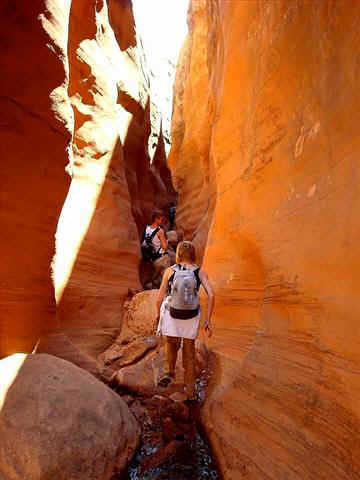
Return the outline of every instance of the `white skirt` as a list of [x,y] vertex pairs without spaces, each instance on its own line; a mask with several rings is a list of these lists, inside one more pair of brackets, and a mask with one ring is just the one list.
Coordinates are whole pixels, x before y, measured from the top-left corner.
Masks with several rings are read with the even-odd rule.
[[185,338],[190,339],[194,339],[197,337],[199,326],[201,313],[200,310],[197,316],[193,318],[184,320],[171,317],[169,307],[168,308],[169,297],[166,297],[161,306],[160,311],[160,318],[157,330],[157,334],[160,335]]

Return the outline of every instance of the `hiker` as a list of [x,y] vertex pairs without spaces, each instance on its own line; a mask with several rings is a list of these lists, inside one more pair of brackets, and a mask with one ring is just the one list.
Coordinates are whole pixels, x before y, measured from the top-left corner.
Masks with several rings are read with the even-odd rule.
[[157,300],[158,325],[157,333],[165,336],[165,363],[164,374],[158,382],[159,386],[166,387],[174,379],[177,354],[182,341],[183,343],[183,365],[185,372],[185,379],[188,401],[196,401],[195,392],[195,340],[197,336],[200,322],[199,289],[201,284],[208,296],[207,314],[203,323],[203,327],[210,337],[212,335],[211,318],[214,307],[214,293],[207,274],[195,264],[196,256],[194,244],[189,241],[181,241],[178,246],[176,252],[176,264],[166,269],[164,273]]
[[152,263],[153,268],[151,286],[152,288],[159,287],[163,273],[167,267],[169,267],[173,262],[175,257],[174,253],[169,247],[165,232],[163,226],[166,220],[165,216],[160,212],[154,212],[152,215],[151,224],[146,226],[143,236],[141,247],[143,259],[147,262]]
[[169,230],[173,230],[175,224],[176,210],[176,201],[175,203],[174,201],[170,203],[169,210]]

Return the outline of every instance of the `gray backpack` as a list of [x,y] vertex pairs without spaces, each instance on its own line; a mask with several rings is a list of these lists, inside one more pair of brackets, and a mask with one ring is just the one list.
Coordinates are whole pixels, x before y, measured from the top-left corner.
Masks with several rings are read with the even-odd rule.
[[199,272],[199,266],[187,267],[177,264],[172,267],[173,273],[169,280],[170,299],[169,302],[170,314],[173,318],[180,319],[189,319],[198,315],[199,311],[199,295],[198,293],[200,285]]

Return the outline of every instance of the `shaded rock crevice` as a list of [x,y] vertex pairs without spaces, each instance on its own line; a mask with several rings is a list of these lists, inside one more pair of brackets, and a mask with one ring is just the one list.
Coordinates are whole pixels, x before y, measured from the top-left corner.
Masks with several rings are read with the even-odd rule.
[[[63,129],[56,128],[46,117],[36,113],[32,109],[28,108],[23,104],[14,98],[4,96],[0,96],[0,101],[5,101],[10,103],[14,105],[20,109],[20,110],[33,118],[45,123],[47,127],[51,128],[51,131],[65,138],[69,142],[71,138],[70,134],[67,130]],[[3,127],[6,125],[6,121],[0,126]],[[8,122],[8,127],[12,126]]]
[[[177,223],[184,231],[184,236],[194,241],[200,262],[203,256],[208,234],[215,210],[217,185],[214,167],[214,159],[211,153],[212,135],[213,125],[216,119],[215,104],[215,97],[211,87],[214,75],[213,70],[209,69],[214,60],[214,45],[216,45],[218,29],[214,28],[215,22],[208,22],[209,15],[214,15],[210,10],[209,1],[190,2],[188,17],[189,34],[182,48],[178,62],[174,87],[174,108],[172,122],[172,145],[169,156],[169,162],[175,187],[178,193]],[[193,101],[196,95],[197,101]]]
[[54,237],[58,217],[68,189],[68,179],[63,170],[68,162],[67,150],[71,135],[71,125],[67,121],[65,113],[68,107],[66,99],[67,78],[66,49],[67,38],[63,28],[62,18],[67,18],[68,3],[63,1],[59,23],[52,22],[57,6],[55,1],[49,8],[48,16],[44,18],[45,2],[26,3],[5,1],[0,7],[1,21],[1,46],[0,65],[2,73],[1,88],[1,113],[2,121],[1,136],[2,184],[0,197],[1,237],[3,262],[1,272],[2,289],[0,294],[2,309],[0,324],[0,358],[16,351],[31,351],[39,337],[55,325],[55,302],[50,274],[50,265],[54,247]]

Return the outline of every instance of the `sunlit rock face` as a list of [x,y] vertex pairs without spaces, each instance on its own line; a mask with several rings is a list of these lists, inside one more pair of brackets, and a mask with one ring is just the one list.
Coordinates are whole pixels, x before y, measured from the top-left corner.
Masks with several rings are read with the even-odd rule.
[[55,323],[55,301],[50,275],[50,265],[54,250],[54,236],[58,217],[68,189],[69,179],[65,172],[65,166],[68,162],[66,150],[70,140],[72,128],[70,110],[66,95],[68,77],[66,56],[67,28],[70,2],[66,0],[27,2],[16,1],[1,1],[0,10],[0,41],[1,95],[0,99],[1,117],[0,139],[1,171],[0,206],[1,239],[0,338],[0,357],[15,351],[31,351],[39,336]]
[[[120,328],[123,301],[129,291],[140,288],[138,276],[139,250],[139,235],[155,207],[165,208],[171,199],[159,171],[150,162],[147,145],[150,132],[150,92],[146,62],[142,49],[137,43],[131,2],[85,0],[73,0],[70,13],[69,34],[69,96],[74,111],[73,160],[71,168],[72,182],[59,223],[55,267],[55,278],[60,324],[72,342],[88,354],[96,356],[107,348]],[[160,164],[166,162],[164,150]]]
[[172,173],[174,184],[179,196],[179,207],[177,211],[177,224],[182,227],[186,238],[191,238],[196,244],[198,255],[202,258],[207,238],[207,234],[214,210],[216,186],[212,155],[210,149],[212,126],[214,122],[214,93],[212,89],[212,66],[214,51],[212,47],[216,41],[216,34],[215,27],[207,21],[211,6],[207,0],[190,3],[189,26],[190,33],[182,48],[177,68],[174,92],[174,107],[172,123],[172,145],[169,157],[169,163]]
[[[0,8],[2,29],[1,38],[2,95],[0,100],[2,109],[1,131],[2,167],[1,209],[3,254],[1,299],[3,311],[0,327],[0,356],[19,351],[31,351],[40,336],[57,327],[57,337],[41,343],[41,348],[91,366],[91,372],[97,369],[92,359],[108,347],[120,327],[123,301],[129,289],[138,289],[139,234],[155,208],[166,208],[176,193],[167,185],[168,175],[163,138],[159,134],[154,163],[150,165],[148,142],[151,129],[150,106],[151,100],[150,77],[144,52],[138,44],[131,1],[69,0],[44,0],[37,2],[4,1]],[[55,297],[51,279],[52,273],[59,310],[55,321]],[[52,262],[55,249],[55,229],[62,209],[56,236],[56,256]],[[58,345],[66,345],[65,351],[57,351]]]
[[[357,438],[360,430],[359,311],[359,196],[358,180],[360,141],[358,133],[360,105],[358,56],[360,8],[359,2],[215,1],[196,1],[192,2],[191,35],[184,49],[175,95],[174,140],[171,163],[180,197],[179,217],[189,238],[193,235],[200,249],[210,225],[203,264],[216,289],[215,333],[209,344],[213,353],[214,373],[208,399],[202,417],[226,479],[345,479],[358,478],[360,454]],[[206,190],[212,190],[213,213],[205,207]],[[202,226],[204,212],[210,212],[210,221]]]

